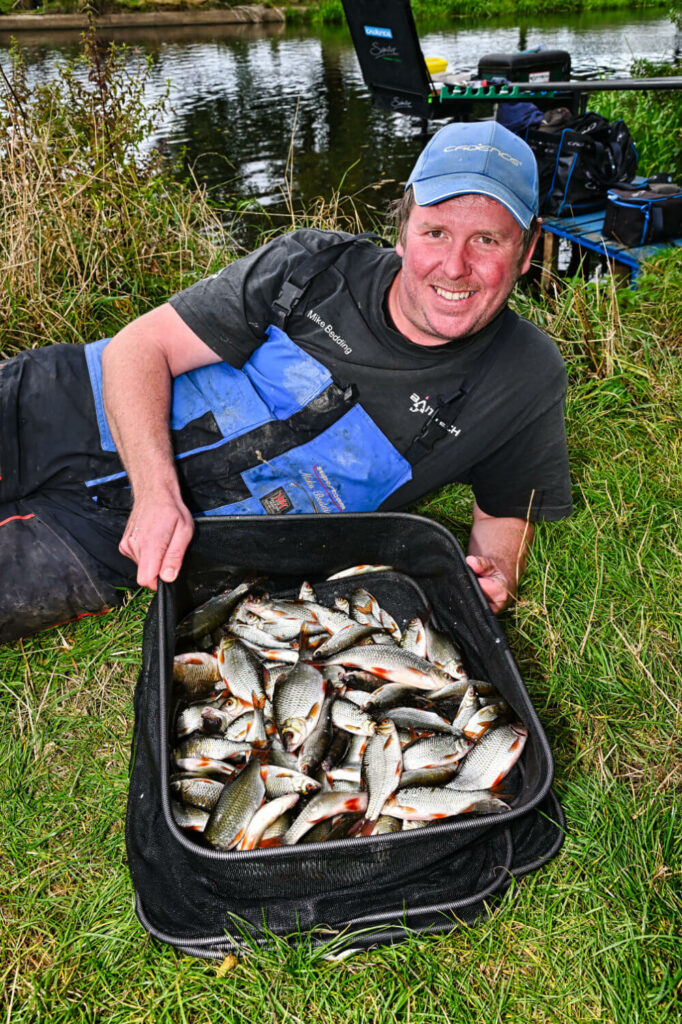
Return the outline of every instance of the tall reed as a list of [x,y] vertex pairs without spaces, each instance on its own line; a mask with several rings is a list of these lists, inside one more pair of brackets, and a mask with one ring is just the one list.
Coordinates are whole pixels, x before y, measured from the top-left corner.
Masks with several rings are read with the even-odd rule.
[[20,53],[13,48],[10,71],[0,81],[0,130],[3,140],[0,179],[0,271],[4,286],[0,295],[0,355],[50,342],[84,340],[110,332],[184,285],[197,266],[208,268],[216,256],[216,247],[211,241],[219,226],[203,195],[195,188],[189,189],[163,172],[161,154],[150,150],[143,156],[140,147],[166,105],[166,96],[149,105],[144,94],[151,67],[145,60],[126,48],[99,49],[93,33],[87,34],[82,56],[59,67],[52,81],[31,86]]

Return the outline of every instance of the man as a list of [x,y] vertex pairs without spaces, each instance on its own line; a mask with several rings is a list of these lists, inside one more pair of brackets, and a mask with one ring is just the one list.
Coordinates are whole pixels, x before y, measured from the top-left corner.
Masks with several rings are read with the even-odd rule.
[[506,309],[513,283],[528,270],[539,231],[536,164],[528,146],[495,122],[447,125],[433,137],[414,166],[399,213],[399,241],[394,251],[338,232],[301,231],[286,235],[192,287],[125,327],[112,341],[26,353],[6,363],[0,376],[0,563],[12,569],[11,595],[1,599],[0,640],[111,604],[119,588],[136,582],[149,587],[176,578],[198,514],[363,511],[400,508],[451,480],[471,485],[475,499],[468,561],[495,613],[514,597],[536,519],[559,519],[571,510],[563,416],[565,372],[559,353],[547,336]]

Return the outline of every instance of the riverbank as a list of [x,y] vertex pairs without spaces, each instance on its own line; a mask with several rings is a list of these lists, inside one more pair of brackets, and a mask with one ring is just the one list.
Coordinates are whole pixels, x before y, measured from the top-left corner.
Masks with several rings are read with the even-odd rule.
[[[226,24],[253,24],[292,21],[336,23],[345,21],[341,0],[319,0],[306,4],[283,2],[279,7],[255,3],[226,7],[212,7],[209,0],[105,0],[91,5],[96,9],[95,24],[103,28],[146,26],[172,26]],[[648,9],[668,9],[671,0],[640,0],[636,4],[626,0],[412,0],[412,8],[416,19],[484,17],[488,18],[516,13],[522,16],[546,13],[619,10],[623,8]],[[77,30],[87,28],[88,17],[80,0],[62,0],[58,3],[49,2],[40,10],[17,14],[15,0],[0,0],[0,31],[16,32],[42,30]]]
[[[148,10],[124,10],[96,15],[94,20],[97,28],[123,28],[135,26],[173,26],[223,24],[252,24],[284,22],[286,17],[281,8],[253,4],[226,8],[205,9],[194,6],[181,9],[168,9],[164,6]],[[0,16],[0,31],[14,32],[44,30],[78,30],[87,28],[89,21],[85,12],[63,13],[49,11],[44,13],[8,14]]]

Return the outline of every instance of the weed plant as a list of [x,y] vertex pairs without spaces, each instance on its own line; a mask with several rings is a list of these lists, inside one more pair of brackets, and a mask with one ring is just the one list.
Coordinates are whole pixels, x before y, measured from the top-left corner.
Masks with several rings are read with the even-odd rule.
[[143,92],[149,69],[147,62],[122,46],[100,51],[92,34],[87,35],[82,57],[61,65],[53,82],[29,86],[25,66],[17,49],[12,50],[10,71],[0,80],[0,132],[3,138],[0,183],[0,265],[3,277],[0,318],[4,326],[0,352],[3,356],[48,342],[77,342],[116,332],[127,320],[166,299],[169,290],[178,290],[198,266],[209,266],[215,255],[209,239],[216,227],[203,196],[162,172],[162,156],[156,151],[141,157],[140,146],[167,103],[163,97],[149,107]]
[[[622,119],[626,122],[635,141],[639,157],[638,173],[646,175],[658,172],[668,172],[675,176],[675,180],[682,181],[682,91],[628,91],[630,92],[598,93],[590,98],[590,108],[613,120]],[[682,75],[682,64],[654,63],[644,60],[638,60],[632,65],[631,72],[632,77],[651,78],[662,78]]]
[[[304,936],[217,965],[187,958],[150,940],[135,917],[123,835],[135,683],[149,594],[136,594],[119,610],[0,648],[0,950],[0,1018],[12,1024],[241,1024],[248,1020],[286,1024],[529,1024],[671,1024],[682,1019],[682,955],[680,885],[682,874],[680,737],[682,713],[680,563],[682,555],[681,471],[682,305],[679,289],[680,253],[669,252],[649,266],[636,292],[616,288],[612,281],[568,281],[545,294],[519,290],[514,305],[557,338],[569,370],[568,430],[576,508],[571,520],[540,526],[519,600],[501,620],[556,757],[556,787],[567,813],[567,840],[558,858],[513,888],[487,919],[440,936],[417,937],[334,964]],[[3,311],[3,352],[48,340],[77,339],[123,321],[214,266],[218,254],[206,240],[215,222],[201,195],[176,188],[158,163],[139,163],[130,133],[117,138],[117,116],[106,144],[96,81],[58,77],[51,93],[30,96],[20,83],[5,101],[4,206],[11,200],[26,251],[4,249],[2,270],[12,289]],[[452,485],[422,501],[417,510],[445,524],[464,542],[470,525],[471,495]],[[78,116],[65,119],[67,96]]]

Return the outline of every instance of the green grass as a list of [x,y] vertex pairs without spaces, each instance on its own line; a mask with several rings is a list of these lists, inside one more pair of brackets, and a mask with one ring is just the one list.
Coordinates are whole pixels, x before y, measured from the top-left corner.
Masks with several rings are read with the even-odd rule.
[[[533,16],[562,13],[575,14],[580,12],[660,8],[664,10],[671,6],[664,0],[640,0],[634,3],[623,0],[411,0],[411,8],[417,22],[433,22],[437,19],[489,18],[512,15],[523,16]],[[304,10],[291,11],[287,18],[292,20],[299,19],[325,23],[345,23],[345,16],[341,0],[313,0]]]
[[[635,292],[571,280],[549,297],[521,291],[514,304],[558,339],[569,367],[568,428],[576,513],[567,522],[540,526],[519,601],[502,622],[555,754],[557,788],[569,828],[563,851],[550,865],[514,887],[489,919],[440,937],[418,937],[338,963],[327,962],[306,936],[220,965],[189,959],[150,940],[136,919],[123,835],[135,685],[148,595],[136,594],[119,610],[0,648],[0,950],[0,1019],[17,1024],[139,1024],[240,1024],[253,1021],[277,1024],[425,1024],[468,1021],[484,1024],[668,1024],[682,1019],[682,914],[681,726],[682,706],[680,563],[682,556],[681,470],[682,304],[679,291],[680,253],[669,253],[654,263]],[[116,316],[131,315],[184,275],[200,275],[218,255],[178,229],[176,194],[155,166],[137,194],[127,178],[126,209],[137,210],[132,239],[113,234],[112,265],[129,267],[123,294],[139,296]],[[66,267],[72,295],[107,295],[92,263],[48,265],[46,248],[35,251],[44,291],[34,293],[35,273],[15,281],[12,306],[4,311],[3,337],[19,348],[29,315],[43,317],[49,340],[60,332],[48,317]],[[453,486],[421,502],[419,511],[444,523],[465,543],[470,521],[471,495]],[[160,253],[194,252],[195,266],[170,255],[150,284],[148,263],[132,256],[151,222]],[[82,301],[82,329],[110,324],[108,305]],[[49,188],[34,192],[34,224],[45,202],[55,240],[60,235]],[[72,230],[70,206],[62,201],[64,232]],[[7,281],[11,253],[0,256]],[[172,229],[164,241],[163,216]]]

